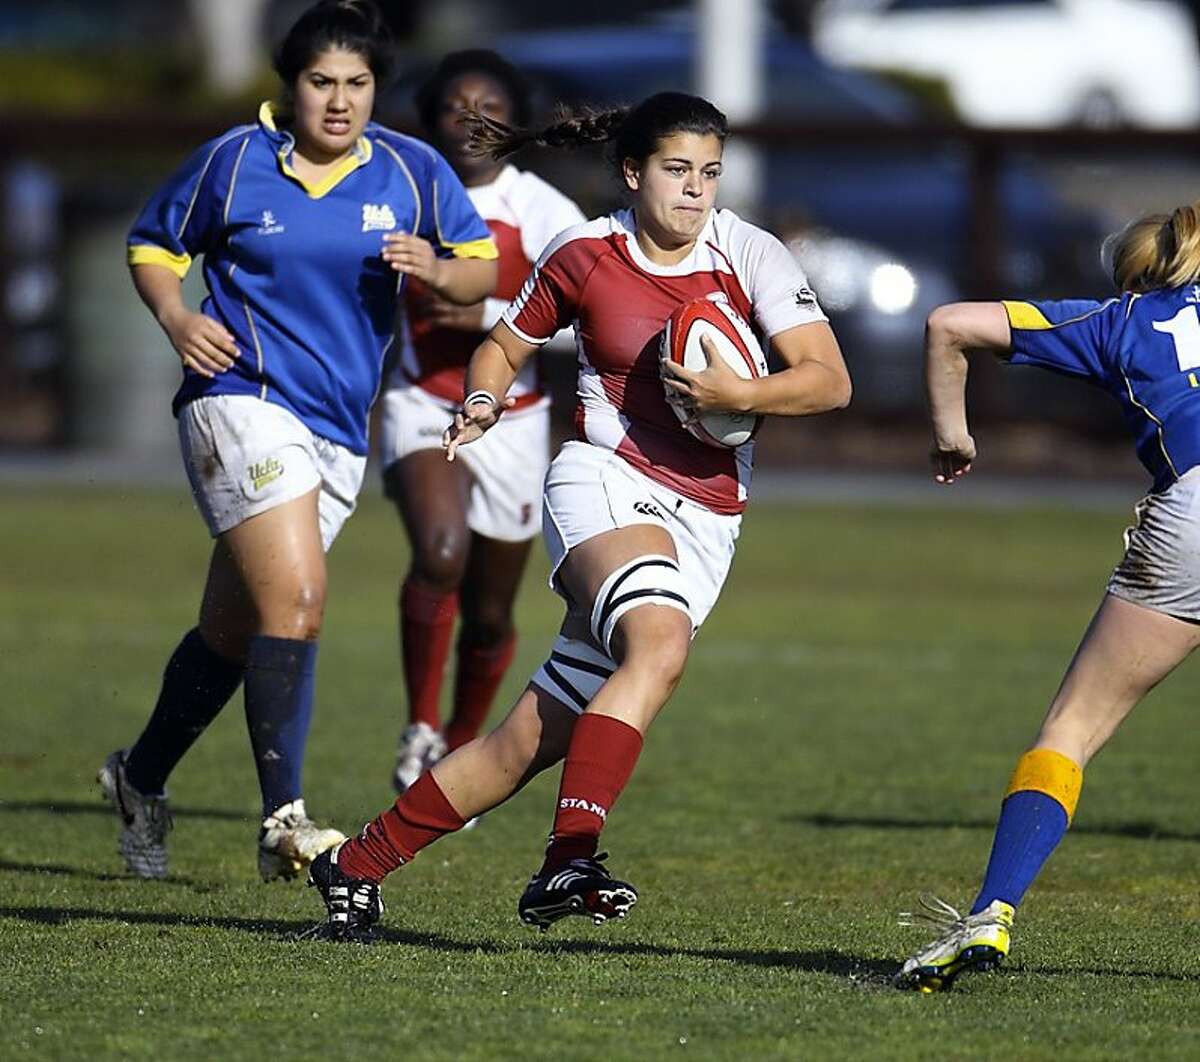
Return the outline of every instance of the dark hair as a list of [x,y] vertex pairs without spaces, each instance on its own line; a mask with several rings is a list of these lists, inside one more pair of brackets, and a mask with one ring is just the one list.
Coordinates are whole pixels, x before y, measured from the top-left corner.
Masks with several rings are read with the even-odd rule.
[[626,157],[641,162],[655,152],[663,137],[682,132],[716,136],[723,144],[728,135],[728,123],[724,114],[712,104],[701,97],[675,92],[663,92],[650,97],[634,107],[603,110],[559,110],[553,123],[539,131],[510,127],[480,114],[473,118],[472,139],[479,153],[501,159],[530,143],[550,147],[574,147],[594,143],[612,143],[611,157],[619,175]]
[[287,89],[291,89],[301,73],[319,55],[333,47],[363,56],[379,85],[385,83],[391,72],[393,62],[392,41],[385,21],[373,0],[321,0],[301,15],[289,31],[275,53],[272,65]]
[[471,49],[446,54],[432,74],[415,90],[414,101],[420,122],[427,132],[432,132],[436,127],[442,94],[449,83],[464,74],[473,73],[483,74],[501,85],[511,102],[514,126],[522,127],[531,121],[531,86],[523,74],[514,66],[496,52],[485,49]]

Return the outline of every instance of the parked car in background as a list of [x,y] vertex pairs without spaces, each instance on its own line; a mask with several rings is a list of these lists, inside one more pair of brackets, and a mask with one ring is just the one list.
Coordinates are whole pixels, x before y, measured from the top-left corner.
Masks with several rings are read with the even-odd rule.
[[1179,4],[1162,0],[825,0],[815,12],[813,41],[819,52],[831,63],[875,71],[905,72],[943,81],[955,111],[967,124],[987,127],[1134,126],[1150,128],[1180,128],[1200,124],[1200,51],[1190,14]]
[[[763,184],[756,218],[786,238],[813,280],[838,329],[860,357],[871,356],[873,369],[887,365],[887,378],[874,371],[880,406],[920,401],[919,351],[924,313],[937,302],[958,297],[970,289],[971,159],[961,147],[923,140],[873,139],[871,130],[919,125],[927,117],[921,105],[895,85],[826,63],[805,42],[774,27],[765,36],[766,119],[795,123],[808,131],[803,138],[777,138],[763,146]],[[674,16],[629,25],[509,34],[492,45],[525,71],[538,87],[544,111],[551,102],[602,105],[634,102],[659,90],[693,90],[697,37],[691,16]],[[1103,285],[1097,252],[1107,225],[1091,212],[1068,206],[1026,160],[1014,157],[1001,160],[998,187],[1002,256],[995,269],[1006,295],[1061,294]],[[542,159],[589,213],[599,213],[619,203],[618,185],[591,153],[552,152]],[[402,113],[421,71],[416,70],[382,103],[386,112]],[[824,143],[821,130],[829,126],[862,130],[861,138]],[[855,389],[858,408],[874,405],[864,385]]]
[[[922,140],[872,139],[871,129],[916,126],[929,118],[924,105],[897,86],[871,75],[830,65],[803,40],[771,26],[764,43],[766,71],[764,116],[773,122],[793,122],[809,130],[803,139],[776,138],[763,147],[762,219],[778,228],[808,224],[888,248],[893,254],[967,278],[970,265],[971,158],[962,146]],[[693,17],[679,14],[620,26],[513,34],[499,38],[495,47],[539,82],[545,99],[598,104],[630,103],[663,89],[693,90],[698,43]],[[998,175],[999,216],[995,222],[1005,249],[995,272],[1015,295],[1096,281],[1097,247],[1109,225],[1089,211],[1068,206],[1026,158],[1003,157]],[[861,140],[826,143],[820,132],[826,126],[863,130]],[[602,173],[591,177],[611,194],[612,184]]]

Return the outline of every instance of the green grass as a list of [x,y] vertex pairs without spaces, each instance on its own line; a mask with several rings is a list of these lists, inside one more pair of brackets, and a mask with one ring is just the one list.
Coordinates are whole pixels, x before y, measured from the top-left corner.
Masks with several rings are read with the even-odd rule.
[[[1075,827],[1022,908],[1011,963],[939,997],[894,992],[885,977],[922,936],[895,923],[921,889],[968,902],[985,860],[998,801],[1016,755],[1033,732],[1116,559],[1126,513],[991,512],[864,507],[752,507],[726,594],[697,642],[684,684],[656,727],[604,837],[615,868],[638,884],[643,899],[629,922],[598,929],[577,919],[542,937],[521,928],[513,907],[549,827],[556,778],[550,772],[469,834],[446,839],[388,882],[387,940],[370,950],[294,940],[319,912],[312,893],[298,885],[260,885],[254,869],[256,789],[239,700],[229,707],[173,777],[172,878],[156,884],[126,878],[114,850],[116,823],[98,801],[91,778],[107,751],[132,739],[148,714],[165,658],[194,616],[208,544],[185,494],[6,489],[0,513],[0,1051],[8,1058],[197,1057],[593,1058],[1195,1058],[1200,1050],[1196,777],[1200,746],[1191,666],[1157,690],[1090,770]],[[394,603],[404,552],[393,513],[369,496],[331,556],[331,591],[307,777],[308,801],[320,817],[352,830],[384,806],[400,707]],[[520,600],[521,649],[500,700],[509,701],[546,651],[559,617],[539,559]]]

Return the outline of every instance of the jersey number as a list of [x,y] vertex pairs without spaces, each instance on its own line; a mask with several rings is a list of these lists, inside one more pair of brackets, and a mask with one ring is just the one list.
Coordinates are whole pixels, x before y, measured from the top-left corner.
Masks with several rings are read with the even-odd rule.
[[1177,360],[1181,371],[1189,371],[1200,366],[1200,316],[1195,305],[1189,305],[1182,308],[1172,319],[1153,322],[1153,327],[1156,331],[1169,334],[1174,342]]

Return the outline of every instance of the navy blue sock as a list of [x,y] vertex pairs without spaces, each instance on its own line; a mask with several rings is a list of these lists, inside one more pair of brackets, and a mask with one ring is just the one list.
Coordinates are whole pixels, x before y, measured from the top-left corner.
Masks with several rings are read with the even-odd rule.
[[972,914],[977,913],[997,899],[1016,907],[1044,864],[1062,839],[1068,828],[1068,813],[1059,801],[1041,791],[1023,790],[1011,794],[1003,803],[983,886],[971,910]]
[[144,795],[162,793],[169,774],[192,745],[223,708],[241,682],[244,668],[241,664],[222,657],[209,648],[196,628],[192,628],[179,643],[164,669],[161,690],[153,712],[144,730],[129,752],[126,762],[126,775],[131,785]]
[[278,638],[260,635],[250,639],[245,676],[245,705],[247,722],[263,800],[264,818],[283,805],[302,796],[301,778],[305,745],[313,708],[315,666],[318,646],[317,642]]

